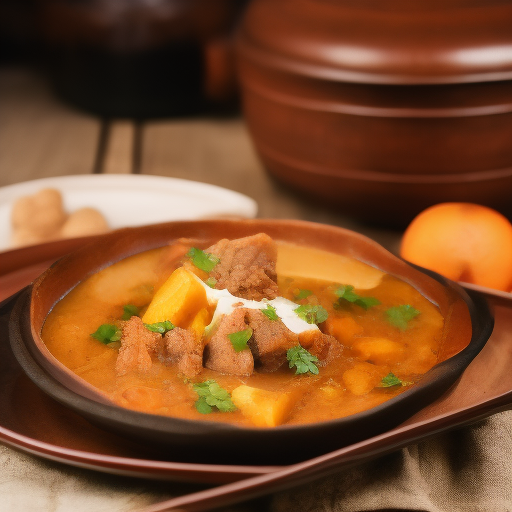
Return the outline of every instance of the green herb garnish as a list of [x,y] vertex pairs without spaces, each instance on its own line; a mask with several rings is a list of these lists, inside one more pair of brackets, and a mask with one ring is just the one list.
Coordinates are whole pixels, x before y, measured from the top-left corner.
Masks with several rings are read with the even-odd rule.
[[296,368],[295,374],[301,374],[308,373],[317,374],[319,373],[319,369],[314,363],[318,361],[317,357],[313,355],[301,346],[297,344],[297,346],[290,348],[287,352],[287,359],[289,362],[289,368]]
[[387,387],[391,387],[399,385],[403,385],[403,382],[397,377],[392,373],[391,372],[383,378],[380,383],[378,387],[387,388]]
[[208,414],[212,412],[213,408],[217,408],[220,412],[232,412],[236,410],[236,406],[232,402],[231,397],[227,390],[219,386],[215,380],[208,380],[203,382],[193,384],[193,388],[199,397],[195,404],[196,409],[203,414]]
[[119,341],[122,335],[122,331],[116,325],[112,324],[103,324],[98,327],[98,329],[93,333],[89,335],[104,344],[108,344]]
[[261,310],[264,315],[272,321],[279,320],[279,316],[277,315],[276,310],[272,305],[268,304],[266,308]]
[[139,313],[139,308],[134,305],[128,304],[124,306],[123,307],[123,311],[122,320],[128,320],[133,316],[137,316]]
[[193,264],[198,268],[208,273],[212,271],[215,266],[219,263],[220,259],[214,255],[203,251],[196,248],[192,248],[187,252],[186,256],[190,258]]
[[310,290],[304,289],[299,289],[299,291],[297,295],[295,295],[295,300],[300,300],[304,299],[308,297],[314,293]]
[[174,329],[175,326],[170,321],[166,320],[166,321],[154,323],[152,324],[144,324],[145,327],[150,331],[157,333],[164,334],[169,331],[173,329]]
[[240,331],[235,332],[227,335],[235,351],[239,352],[247,348],[247,343],[253,334],[253,330],[251,328],[247,328],[247,329]]
[[211,288],[215,288],[216,284],[217,284],[217,280],[213,277],[209,277],[205,282],[205,284]]
[[338,304],[342,300],[344,300],[359,306],[366,310],[373,306],[381,304],[379,300],[373,297],[369,297],[361,296],[354,292],[354,286],[350,285],[341,285],[335,290],[335,294],[338,298]]
[[322,306],[318,305],[304,304],[293,310],[299,317],[305,321],[310,324],[319,324],[325,321],[328,317],[328,313]]
[[398,328],[403,331],[407,329],[409,321],[416,317],[421,312],[410,305],[409,304],[392,307],[386,310],[386,314],[388,322],[392,325]]

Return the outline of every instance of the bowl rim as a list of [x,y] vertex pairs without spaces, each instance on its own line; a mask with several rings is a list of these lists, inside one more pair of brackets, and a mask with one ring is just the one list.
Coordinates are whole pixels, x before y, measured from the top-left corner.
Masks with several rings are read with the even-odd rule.
[[[474,292],[470,296],[461,286],[435,273],[410,264],[393,255],[377,243],[364,236],[345,229],[301,221],[275,221],[263,220],[223,221],[198,221],[208,224],[219,222],[236,223],[253,227],[273,223],[283,226],[293,225],[313,229],[323,229],[335,233],[347,233],[382,252],[396,265],[412,269],[414,276],[422,276],[423,280],[436,283],[456,294],[465,304],[471,317],[472,333],[468,345],[456,354],[436,365],[422,376],[418,383],[394,397],[373,408],[342,418],[302,425],[284,425],[266,429],[242,426],[204,420],[192,420],[162,416],[127,409],[106,400],[102,401],[94,387],[95,397],[73,390],[49,371],[34,340],[33,319],[33,303],[37,296],[40,285],[63,264],[96,246],[99,241],[94,241],[60,260],[37,279],[18,299],[12,311],[9,329],[11,346],[16,358],[30,379],[48,395],[92,421],[101,423],[108,417],[109,428],[135,430],[136,435],[150,432],[159,436],[175,436],[185,430],[188,437],[203,434],[208,431],[209,436],[227,436],[235,441],[248,435],[260,439],[272,439],[277,442],[284,442],[289,435],[307,432],[309,436],[321,435],[324,430],[335,431],[342,425],[347,429],[355,428],[363,422],[386,412],[397,412],[398,423],[393,422],[383,430],[394,427],[436,399],[454,384],[471,361],[484,346],[492,331],[493,321],[486,300]],[[117,235],[107,235],[101,240],[114,236],[131,236],[135,230],[146,228],[128,228],[119,231]],[[165,226],[198,224],[197,221],[154,225],[165,230]],[[72,377],[83,385],[84,381],[73,373]],[[50,364],[57,360],[52,356],[47,360]],[[123,253],[116,261],[131,255]],[[424,403],[419,407],[414,407],[417,402]],[[131,246],[129,252],[134,255]]]

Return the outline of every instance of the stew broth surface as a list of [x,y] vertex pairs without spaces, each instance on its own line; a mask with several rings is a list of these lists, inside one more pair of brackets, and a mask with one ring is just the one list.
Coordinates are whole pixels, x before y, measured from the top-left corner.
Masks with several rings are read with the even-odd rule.
[[[408,284],[365,264],[334,253],[278,242],[277,266],[279,295],[301,304],[320,304],[328,313],[329,319],[320,325],[321,330],[333,335],[343,347],[342,355],[320,368],[317,375],[309,373],[298,375],[286,364],[273,373],[255,373],[246,377],[222,374],[206,368],[193,379],[184,379],[174,366],[167,365],[155,358],[148,372],[133,371],[118,377],[115,370],[119,346],[103,344],[90,336],[103,323],[119,323],[125,304],[132,304],[144,311],[156,291],[178,265],[170,256],[173,246],[148,251],[125,259],[97,273],[78,285],[54,307],[43,326],[42,338],[48,349],[59,361],[118,405],[143,412],[197,420],[220,421],[246,426],[255,426],[241,411],[201,414],[194,406],[198,397],[191,384],[212,379],[229,392],[241,385],[283,393],[291,397],[293,404],[285,421],[287,425],[309,423],[343,417],[371,408],[403,392],[439,361],[437,356],[444,332],[444,320],[437,307]],[[335,291],[339,284],[353,285],[358,295],[376,297],[380,303],[367,309],[345,301],[338,301]],[[406,304],[419,312],[403,330],[388,322],[386,310]],[[398,385],[382,388],[382,380],[391,373],[402,382]],[[303,300],[295,299],[301,289],[313,292]]]

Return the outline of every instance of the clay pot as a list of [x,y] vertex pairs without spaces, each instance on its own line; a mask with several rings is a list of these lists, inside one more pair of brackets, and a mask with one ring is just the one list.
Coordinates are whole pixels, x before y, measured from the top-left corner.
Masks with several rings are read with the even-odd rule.
[[329,201],[352,216],[375,223],[404,225],[426,206],[445,201],[467,201],[488,205],[511,215],[512,160],[512,3],[495,0],[420,0],[412,3],[404,0],[340,0],[254,0],[247,11],[238,34],[238,61],[245,116],[258,153],[271,174],[296,189]]
[[[335,227],[297,221],[265,220],[233,221],[209,221],[179,222],[120,230],[106,235],[62,259],[36,280],[32,287],[20,297],[13,311],[10,324],[10,340],[14,354],[26,373],[43,391],[97,425],[125,437],[136,439],[146,445],[156,445],[161,455],[172,454],[173,460],[226,463],[235,462],[266,464],[283,464],[315,456],[370,437],[394,427],[433,401],[450,388],[485,344],[492,331],[493,321],[484,300],[476,296],[471,298],[458,286],[433,273],[412,267],[362,235]],[[445,328],[446,338],[439,357],[441,362],[424,375],[418,383],[379,406],[344,418],[300,426],[282,426],[270,429],[244,428],[216,422],[187,420],[141,413],[114,405],[101,393],[64,366],[51,355],[40,336],[44,321],[56,303],[82,280],[108,265],[136,253],[165,245],[181,237],[197,238],[212,242],[224,237],[237,238],[265,231],[276,240],[300,243],[354,257],[406,280],[437,305],[447,320]]]

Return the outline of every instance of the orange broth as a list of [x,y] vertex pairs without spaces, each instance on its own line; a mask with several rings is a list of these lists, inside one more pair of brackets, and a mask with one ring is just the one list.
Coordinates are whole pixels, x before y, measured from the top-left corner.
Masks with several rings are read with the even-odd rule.
[[[329,314],[328,320],[320,325],[321,330],[335,336],[344,347],[342,355],[319,369],[318,375],[308,374],[297,375],[286,364],[273,373],[255,373],[248,377],[224,375],[206,368],[192,381],[197,382],[214,379],[229,392],[241,384],[263,389],[287,393],[294,397],[294,402],[285,424],[302,424],[344,417],[373,407],[401,393],[438,362],[437,354],[442,341],[444,322],[438,308],[407,283],[360,262],[332,253],[278,242],[278,258],[277,269],[280,294],[292,301],[300,289],[310,290],[313,294],[297,303],[321,304]],[[145,310],[154,293],[174,269],[166,260],[169,248],[161,248],[129,257],[99,272],[78,285],[53,308],[43,327],[42,339],[52,354],[63,364],[120,406],[150,413],[196,420],[222,421],[247,426],[254,426],[240,411],[204,415],[197,411],[194,405],[198,397],[191,385],[173,366],[167,366],[155,358],[150,370],[145,373],[134,371],[116,377],[115,367],[118,347],[106,346],[90,336],[101,324],[119,322],[125,304],[133,304]],[[337,284],[353,284],[358,295],[376,297],[381,303],[366,310],[349,302],[335,308]],[[409,322],[403,331],[388,322],[386,314],[388,308],[406,304],[421,312]],[[376,339],[391,341],[392,356],[372,353],[368,360],[367,345]],[[392,372],[403,384],[381,388],[381,380]]]

